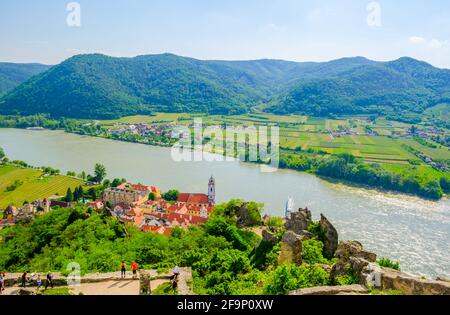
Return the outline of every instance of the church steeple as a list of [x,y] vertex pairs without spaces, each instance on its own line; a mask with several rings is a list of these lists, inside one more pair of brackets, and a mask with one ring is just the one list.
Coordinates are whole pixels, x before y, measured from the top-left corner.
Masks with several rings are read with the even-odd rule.
[[215,204],[215,179],[211,176],[208,183],[208,201],[213,204]]

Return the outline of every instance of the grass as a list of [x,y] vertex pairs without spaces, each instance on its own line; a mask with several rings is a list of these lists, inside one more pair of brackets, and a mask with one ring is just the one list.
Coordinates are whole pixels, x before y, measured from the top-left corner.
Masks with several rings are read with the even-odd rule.
[[400,142],[410,146],[419,151],[425,153],[425,154],[433,159],[439,160],[444,159],[450,159],[450,151],[445,147],[438,144],[438,148],[432,148],[421,144],[415,140],[413,139],[401,139]]
[[404,178],[411,176],[413,177],[420,178],[421,182],[424,183],[434,179],[439,181],[441,177],[445,177],[450,180],[450,172],[443,172],[436,170],[429,166],[423,165],[416,166],[408,165],[384,165],[384,168],[394,173],[399,175]]
[[66,287],[61,287],[63,288],[53,288],[42,291],[42,295],[50,295],[48,296],[54,295],[52,296],[58,295],[65,296],[69,295],[73,295],[73,294],[70,289]]
[[441,119],[445,121],[450,121],[450,104],[445,103],[441,103],[434,106],[426,110],[425,113],[427,115]]
[[156,289],[152,291],[152,295],[178,295],[177,290],[174,291],[172,287],[172,284],[168,282],[169,283],[164,283],[159,285]]
[[[30,202],[55,195],[64,195],[69,187],[73,190],[77,186],[82,185],[83,181],[73,178],[60,175],[44,177],[42,171],[34,169],[26,169],[20,168],[10,165],[0,166],[0,208],[4,208],[11,204],[17,207],[22,205],[26,201]],[[22,184],[12,191],[7,191],[7,187],[11,185],[18,180],[22,182]]]
[[188,118],[193,117],[189,114],[185,113],[157,113],[153,116],[147,116],[141,115],[124,117],[119,119],[113,120],[105,120],[100,122],[101,124],[108,125],[118,123],[134,124],[143,123],[165,122],[169,122],[176,121],[180,118]]

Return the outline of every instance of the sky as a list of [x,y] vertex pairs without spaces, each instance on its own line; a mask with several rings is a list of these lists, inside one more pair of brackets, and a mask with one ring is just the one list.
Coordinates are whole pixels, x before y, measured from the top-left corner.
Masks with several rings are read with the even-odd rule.
[[326,61],[344,57],[359,56],[381,61],[392,60],[407,56],[426,61],[437,67],[450,68],[450,1],[446,0],[394,0],[309,0],[80,0],[76,1],[56,0],[0,0],[0,61],[15,62],[38,62],[48,64],[56,64],[74,55],[84,53],[101,53],[114,56],[132,57],[138,55],[163,53],[167,52],[202,59],[244,60],[268,58],[301,61]]

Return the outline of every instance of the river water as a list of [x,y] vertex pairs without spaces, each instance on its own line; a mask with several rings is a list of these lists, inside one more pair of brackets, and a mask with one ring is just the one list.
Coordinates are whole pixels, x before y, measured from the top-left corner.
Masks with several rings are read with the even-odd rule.
[[62,172],[71,171],[92,173],[95,162],[102,163],[106,166],[109,178],[124,177],[133,182],[159,186],[163,191],[174,188],[184,192],[207,192],[208,178],[212,175],[216,178],[216,198],[219,203],[234,198],[239,198],[265,203],[265,212],[272,215],[283,215],[285,202],[290,195],[294,198],[296,208],[308,206],[317,220],[322,212],[337,228],[340,239],[353,239],[361,241],[365,248],[378,254],[400,262],[403,271],[433,277],[439,276],[450,277],[450,199],[434,202],[407,195],[383,192],[328,182],[309,174],[286,170],[282,170],[272,173],[262,173],[258,165],[235,162],[175,162],[171,157],[170,149],[139,144],[114,141],[106,139],[68,134],[61,131],[36,131],[13,129],[0,129],[0,144],[10,159],[21,159],[35,166],[50,166],[61,169]]

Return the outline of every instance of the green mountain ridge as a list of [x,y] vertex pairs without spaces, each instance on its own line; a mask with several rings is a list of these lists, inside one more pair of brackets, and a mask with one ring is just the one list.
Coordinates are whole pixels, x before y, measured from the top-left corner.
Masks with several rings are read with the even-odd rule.
[[25,64],[7,63],[0,63],[0,97],[1,97],[33,76],[46,70],[50,67],[46,65],[34,63]]
[[0,102],[0,114],[15,114],[26,115],[45,113],[58,117],[106,119],[138,114],[149,114],[153,112],[201,112],[213,114],[238,114],[249,112],[255,105],[266,111],[281,114],[304,114],[322,116],[333,114],[418,114],[435,105],[450,100],[450,70],[436,68],[424,62],[406,57],[391,62],[376,62],[362,57],[344,58],[328,62],[297,62],[265,59],[249,61],[239,61],[201,60],[169,54],[139,56],[131,58],[119,58],[96,54],[75,56],[33,77],[4,96]]

